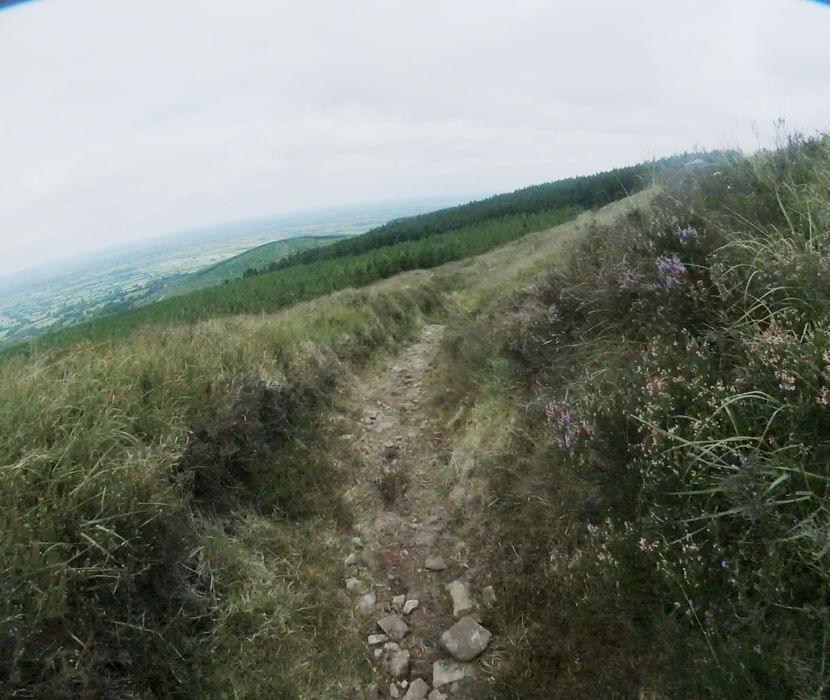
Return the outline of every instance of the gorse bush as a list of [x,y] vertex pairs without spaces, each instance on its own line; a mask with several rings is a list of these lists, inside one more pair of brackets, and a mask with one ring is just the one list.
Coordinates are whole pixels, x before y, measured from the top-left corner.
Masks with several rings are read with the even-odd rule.
[[512,555],[505,564],[505,621],[520,615],[549,624],[530,628],[525,656],[503,680],[504,693],[530,692],[529,669],[551,663],[551,674],[533,687],[551,693],[623,692],[613,684],[624,678],[628,691],[739,697],[820,697],[826,692],[830,534],[828,506],[830,427],[830,141],[793,139],[780,149],[748,158],[731,155],[716,168],[672,174],[654,205],[615,226],[592,230],[566,270],[544,274],[501,320],[486,322],[501,327],[491,353],[511,359],[516,387],[529,407],[509,458],[519,467],[490,466],[490,484],[498,498],[492,525],[500,545],[493,564],[499,568],[505,541],[516,547],[526,568],[516,577]]

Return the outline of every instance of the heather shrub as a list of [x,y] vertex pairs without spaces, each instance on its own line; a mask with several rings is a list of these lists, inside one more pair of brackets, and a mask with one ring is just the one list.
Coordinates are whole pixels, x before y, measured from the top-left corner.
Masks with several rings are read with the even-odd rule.
[[[526,563],[520,578],[505,564],[504,622],[517,615],[558,621],[557,632],[529,628],[524,653],[552,671],[541,684],[547,693],[583,693],[625,676],[629,691],[727,696],[820,696],[823,692],[830,581],[828,504],[830,420],[827,409],[830,371],[830,141],[793,138],[777,150],[747,158],[732,156],[702,172],[673,174],[652,206],[613,226],[591,230],[566,269],[548,272],[513,302],[495,351],[513,360],[516,394],[522,396],[525,434],[510,457],[523,465],[507,478],[501,463],[489,466],[496,504],[491,526],[500,545],[493,555],[497,566],[507,540]],[[527,665],[519,661],[503,679],[503,692],[527,691]],[[614,644],[640,657],[632,666],[611,649]],[[568,644],[558,639],[563,625],[575,635]]]

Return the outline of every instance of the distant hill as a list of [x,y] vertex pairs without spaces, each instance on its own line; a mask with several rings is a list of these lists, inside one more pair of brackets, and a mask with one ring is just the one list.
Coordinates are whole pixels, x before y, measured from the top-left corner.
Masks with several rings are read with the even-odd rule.
[[[154,302],[220,285],[227,280],[238,281],[248,267],[264,269],[286,255],[311,251],[323,243],[336,243],[343,237],[358,235],[389,221],[424,212],[463,199],[459,196],[338,206],[231,222],[177,232],[26,270],[22,272],[0,276],[0,346],[7,346],[103,316],[110,316]],[[255,252],[252,259],[200,275],[236,256],[275,241],[280,242]]]
[[244,277],[246,272],[266,270],[287,256],[334,243],[348,237],[343,235],[330,235],[326,236],[303,236],[270,242],[253,248],[198,272],[182,275],[166,282],[154,295],[155,301],[215,286]]

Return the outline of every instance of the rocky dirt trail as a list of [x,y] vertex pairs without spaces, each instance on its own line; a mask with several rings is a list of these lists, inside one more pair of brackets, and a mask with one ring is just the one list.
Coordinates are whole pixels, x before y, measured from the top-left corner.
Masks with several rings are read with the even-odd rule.
[[463,540],[452,522],[453,506],[449,494],[453,481],[446,468],[448,451],[425,405],[435,357],[444,329],[442,325],[425,326],[418,341],[378,374],[356,383],[349,398],[353,415],[343,417],[349,431],[342,436],[357,452],[357,465],[346,493],[357,516],[350,554],[345,562],[348,576],[344,584],[355,610],[354,624],[363,625],[376,679],[368,689],[352,689],[349,697],[423,699],[490,697],[487,669],[492,634],[483,626],[487,607],[494,599],[492,588],[477,589],[471,584],[475,548]]

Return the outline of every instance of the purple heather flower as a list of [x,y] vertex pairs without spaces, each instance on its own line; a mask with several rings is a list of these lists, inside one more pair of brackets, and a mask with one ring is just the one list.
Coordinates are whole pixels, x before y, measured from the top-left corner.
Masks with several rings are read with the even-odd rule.
[[796,391],[796,385],[791,377],[782,377],[779,383],[779,388],[784,391],[791,392]]
[[675,254],[670,256],[662,256],[658,258],[656,263],[659,280],[663,287],[668,289],[682,282],[688,272],[685,266]]
[[556,426],[561,432],[561,438],[557,438],[557,443],[569,449],[577,437],[586,430],[586,425],[583,421],[576,422],[574,421],[570,410],[561,402],[554,399],[548,402],[545,406],[544,410],[550,422]]
[[679,239],[682,241],[696,240],[699,238],[699,234],[697,230],[692,226],[688,226],[684,228],[679,230],[677,234]]

